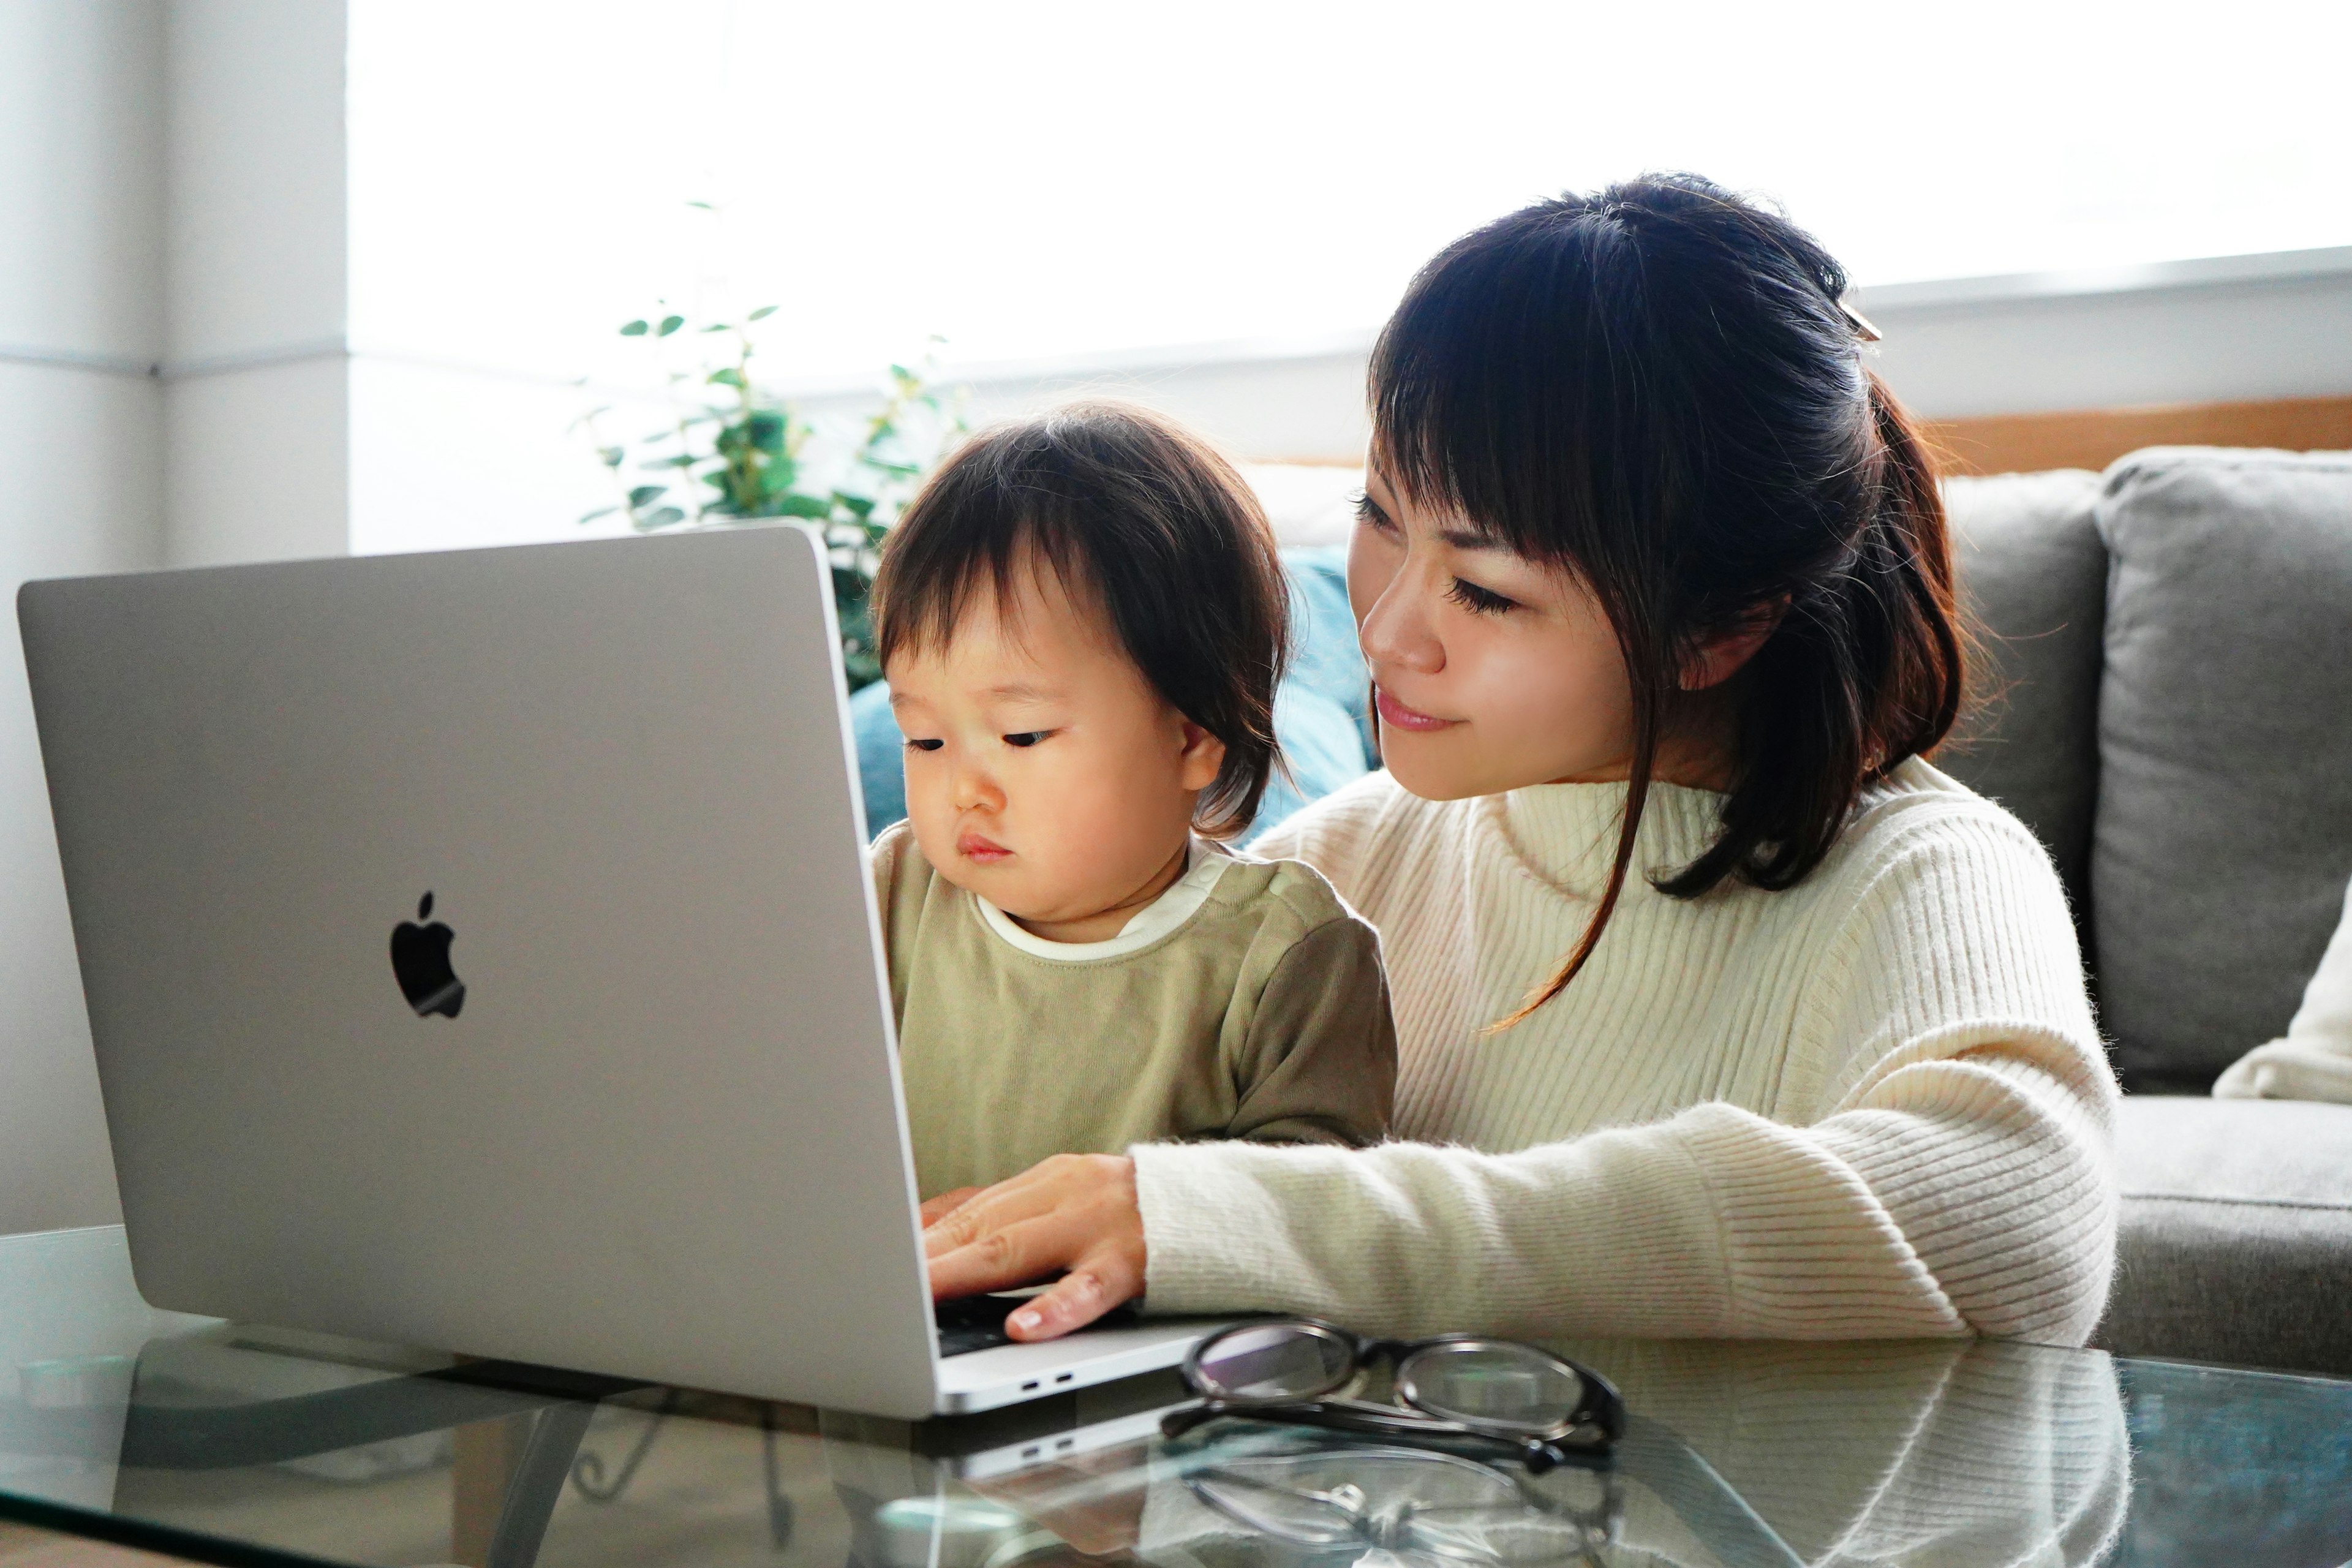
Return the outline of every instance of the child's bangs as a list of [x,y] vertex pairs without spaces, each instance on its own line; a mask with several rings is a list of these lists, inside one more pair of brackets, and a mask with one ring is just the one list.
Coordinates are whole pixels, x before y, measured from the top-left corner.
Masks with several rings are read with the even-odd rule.
[[1030,574],[1049,573],[1076,605],[1094,605],[1100,597],[1076,530],[1039,510],[991,508],[983,518],[968,515],[966,527],[908,535],[909,548],[898,558],[887,596],[876,605],[877,654],[885,665],[902,654],[918,657],[945,650],[966,616],[983,603],[992,606],[1010,637],[1021,638],[1022,583]]

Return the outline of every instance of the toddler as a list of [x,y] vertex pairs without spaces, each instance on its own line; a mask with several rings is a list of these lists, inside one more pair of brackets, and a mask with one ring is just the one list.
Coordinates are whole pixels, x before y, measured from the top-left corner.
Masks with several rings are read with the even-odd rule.
[[1232,1137],[1361,1144],[1385,1132],[1395,1074],[1394,1032],[1375,932],[1307,865],[1237,855],[1220,843],[1247,827],[1277,759],[1271,711],[1286,639],[1286,587],[1262,510],[1230,466],[1181,429],[1138,408],[1094,404],[978,435],[933,476],[886,542],[872,598],[876,643],[903,736],[908,818],[880,836],[874,860],[919,1187],[924,1197],[1005,1178],[1055,1152],[1116,1152],[1141,1142]]

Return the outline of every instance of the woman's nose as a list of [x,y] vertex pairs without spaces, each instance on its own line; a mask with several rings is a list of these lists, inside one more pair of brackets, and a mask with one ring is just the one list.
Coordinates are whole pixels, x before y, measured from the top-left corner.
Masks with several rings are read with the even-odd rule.
[[1444,647],[1435,635],[1431,611],[1438,589],[1427,566],[1408,557],[1382,589],[1360,623],[1360,642],[1365,657],[1376,673],[1382,668],[1431,675],[1444,668]]

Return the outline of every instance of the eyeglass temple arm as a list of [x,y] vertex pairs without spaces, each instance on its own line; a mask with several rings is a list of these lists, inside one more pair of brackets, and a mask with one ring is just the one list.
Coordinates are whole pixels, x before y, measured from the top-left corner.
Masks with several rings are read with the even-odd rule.
[[1566,1455],[1554,1445],[1538,1438],[1515,1438],[1475,1432],[1423,1415],[1362,1401],[1340,1400],[1256,1405],[1204,1399],[1195,1405],[1171,1411],[1161,1420],[1162,1437],[1176,1438],[1214,1419],[1225,1417],[1388,1436],[1410,1442],[1459,1445],[1516,1456],[1538,1473],[1566,1461]]
[[1213,1400],[1201,1399],[1191,1405],[1171,1409],[1163,1415],[1160,1424],[1161,1436],[1168,1439],[1177,1438],[1229,1412]]

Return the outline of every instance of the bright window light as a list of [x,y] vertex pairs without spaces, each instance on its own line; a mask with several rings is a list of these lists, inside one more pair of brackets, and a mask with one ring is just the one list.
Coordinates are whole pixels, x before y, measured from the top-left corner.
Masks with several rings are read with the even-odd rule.
[[355,0],[351,47],[352,331],[361,347],[550,374],[643,375],[614,327],[663,297],[692,311],[778,304],[766,369],[791,381],[861,377],[943,335],[950,363],[1045,360],[1153,345],[1361,334],[1380,322],[1414,267],[1452,237],[1528,198],[1650,168],[1687,168],[1779,199],[1870,284],[2352,244],[2352,166],[2342,154],[2350,5],[2249,1],[2225,7],[2092,5],[819,5],[765,0],[599,0],[488,7],[474,0]]

